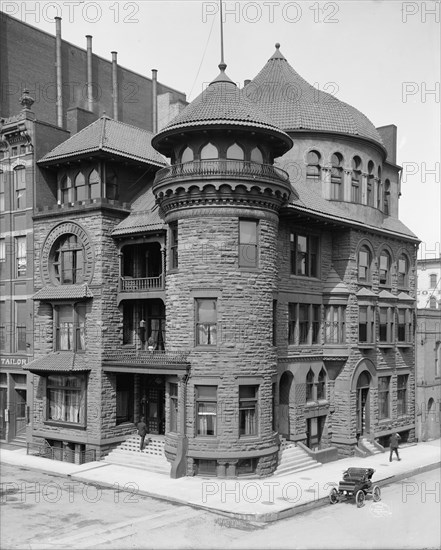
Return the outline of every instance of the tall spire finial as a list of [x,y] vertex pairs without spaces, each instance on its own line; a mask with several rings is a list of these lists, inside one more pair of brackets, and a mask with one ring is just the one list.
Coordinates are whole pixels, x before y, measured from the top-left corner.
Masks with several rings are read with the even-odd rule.
[[222,4],[222,0],[219,0],[220,8],[220,34],[221,54],[221,60],[219,66],[218,66],[221,71],[224,72],[227,66],[225,63],[224,58],[223,34],[223,21]]

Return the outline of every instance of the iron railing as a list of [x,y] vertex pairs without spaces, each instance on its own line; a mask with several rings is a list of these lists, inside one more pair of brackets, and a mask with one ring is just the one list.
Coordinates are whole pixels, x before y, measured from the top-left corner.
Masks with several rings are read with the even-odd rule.
[[132,278],[125,277],[121,277],[121,291],[128,292],[148,291],[153,290],[161,290],[164,288],[163,281],[163,276],[162,274],[156,277]]
[[131,348],[133,349],[112,350],[111,352],[104,352],[104,360],[106,363],[133,364],[151,366],[184,365],[187,365],[189,352],[184,352],[157,350],[139,350]]
[[82,464],[94,461],[96,461],[96,449],[91,449],[78,452],[72,449],[66,448],[54,447],[48,444],[37,444],[27,443],[27,455],[36,456],[38,457],[67,462],[74,464]]
[[155,185],[160,183],[169,178],[176,178],[202,176],[225,176],[257,180],[260,179],[268,179],[288,183],[289,179],[288,173],[274,165],[257,163],[252,161],[235,160],[217,159],[212,159],[208,160],[192,161],[184,163],[171,165],[161,169],[156,173],[155,180]]

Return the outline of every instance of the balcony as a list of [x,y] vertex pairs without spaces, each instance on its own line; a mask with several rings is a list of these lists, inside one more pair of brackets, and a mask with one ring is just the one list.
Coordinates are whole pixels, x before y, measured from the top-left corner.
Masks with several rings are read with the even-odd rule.
[[150,351],[131,348],[129,349],[123,349],[113,350],[104,354],[103,366],[105,371],[116,372],[147,373],[152,374],[182,374],[186,372],[189,366],[188,359],[189,352],[167,351],[159,350]]
[[163,275],[155,277],[131,278],[133,277],[121,277],[120,282],[120,292],[140,292],[151,291],[164,290],[164,286]]
[[263,164],[250,161],[218,159],[212,159],[208,160],[194,161],[185,163],[172,165],[161,169],[156,173],[154,185],[157,187],[171,179],[190,179],[201,178],[206,179],[223,177],[227,179],[264,180],[277,183],[284,183],[289,185],[289,176],[284,170],[269,164]]

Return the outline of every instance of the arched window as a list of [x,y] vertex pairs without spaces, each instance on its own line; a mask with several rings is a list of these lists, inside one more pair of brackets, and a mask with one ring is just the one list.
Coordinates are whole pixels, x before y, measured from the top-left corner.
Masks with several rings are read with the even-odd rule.
[[88,179],[89,191],[90,195],[89,195],[91,199],[100,198],[101,196],[100,182],[100,178],[98,173],[96,169],[93,169],[89,174]]
[[73,284],[82,283],[84,279],[84,250],[76,235],[70,234],[64,234],[55,243],[53,249],[51,267],[53,271],[53,276],[59,284]]
[[380,255],[379,262],[379,283],[385,285],[390,285],[390,276],[391,258],[389,253],[385,250],[383,250]]
[[106,190],[106,198],[110,200],[118,200],[118,186],[117,177],[116,173],[112,167],[106,167],[106,180],[105,184]]
[[313,401],[314,399],[314,374],[311,368],[309,370],[306,377],[306,401]]
[[308,151],[307,160],[307,170],[306,172],[307,178],[316,180],[320,179],[320,164],[321,156],[319,152],[314,150],[309,152]]
[[250,158],[251,161],[262,164],[264,163],[263,156],[261,151],[258,147],[254,147],[251,151]]
[[68,178],[66,174],[61,178],[60,183],[60,200],[62,204],[65,204],[69,202],[72,202],[71,189],[71,182],[70,178]]
[[88,199],[87,198],[87,190],[86,185],[85,178],[82,172],[78,172],[78,173],[75,178],[74,182],[75,194],[75,201],[79,201]]
[[360,249],[358,253],[358,281],[361,283],[366,283],[370,282],[371,278],[371,263],[372,259],[371,257],[371,253],[369,249],[365,244]]
[[397,283],[399,287],[406,288],[408,287],[408,279],[409,261],[406,255],[402,254],[401,255],[398,260],[397,265]]
[[244,152],[243,150],[238,144],[234,143],[227,149],[226,157],[227,159],[244,160]]
[[387,215],[391,214],[390,213],[390,203],[389,205],[390,197],[390,181],[391,180],[387,179],[385,181],[384,188],[383,209],[384,213]]
[[200,155],[201,160],[216,159],[219,157],[218,149],[211,143],[207,143],[201,150]]
[[343,158],[340,153],[334,153],[331,158],[331,200],[342,200],[343,196],[343,187],[342,183],[343,167],[342,169]]
[[181,158],[181,163],[183,163],[190,162],[194,160],[194,155],[193,150],[189,147],[187,146],[182,153]]
[[323,367],[320,372],[318,377],[317,392],[317,399],[326,399],[326,372]]
[[26,171],[25,166],[17,166],[14,170],[14,177],[15,199],[15,209],[19,210],[26,208]]
[[355,203],[361,203],[361,161],[360,157],[356,156],[352,158],[352,168],[351,183],[352,181],[351,190],[351,201]]

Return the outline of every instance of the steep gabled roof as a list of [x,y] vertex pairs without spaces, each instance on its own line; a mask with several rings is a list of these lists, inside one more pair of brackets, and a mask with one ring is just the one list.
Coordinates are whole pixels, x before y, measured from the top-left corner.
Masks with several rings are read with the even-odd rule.
[[279,50],[280,44],[276,44],[276,51],[259,73],[244,89],[244,93],[258,107],[267,114],[271,121],[286,132],[306,130],[355,135],[372,140],[384,147],[380,134],[370,120],[362,113],[350,105],[339,100],[332,95],[317,89],[301,77],[293,68]]
[[164,230],[166,226],[159,214],[159,208],[156,204],[154,195],[150,187],[140,195],[132,205],[132,212],[113,229],[112,236],[121,236],[138,233],[142,233],[152,231]]
[[98,119],[56,147],[42,158],[38,163],[43,164],[48,164],[72,157],[87,155],[98,152],[106,152],[117,156],[160,167],[167,166],[167,161],[151,146],[152,133],[142,129],[114,120],[106,116],[102,116]]

